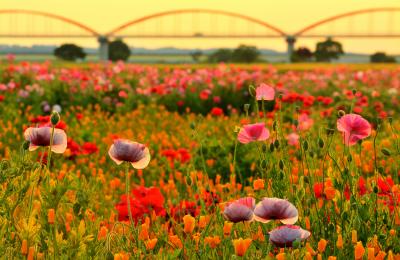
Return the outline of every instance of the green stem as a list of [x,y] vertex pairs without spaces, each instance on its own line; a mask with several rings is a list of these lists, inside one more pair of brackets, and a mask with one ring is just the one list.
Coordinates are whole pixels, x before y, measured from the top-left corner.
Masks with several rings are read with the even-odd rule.
[[131,210],[130,197],[130,182],[129,169],[129,165],[130,164],[126,163],[126,171],[125,176],[126,174],[126,180],[125,184],[126,188],[126,192],[128,208],[128,212],[130,223],[132,226],[133,224],[133,219]]

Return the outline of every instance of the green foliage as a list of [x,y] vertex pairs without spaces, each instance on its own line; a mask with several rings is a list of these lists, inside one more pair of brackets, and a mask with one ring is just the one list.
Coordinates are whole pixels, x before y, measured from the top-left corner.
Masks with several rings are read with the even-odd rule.
[[226,62],[230,62],[232,58],[232,50],[228,49],[218,49],[210,55],[209,56],[209,62],[215,63]]
[[291,61],[294,62],[308,62],[312,59],[313,55],[312,51],[310,50],[306,47],[300,47],[292,54]]
[[334,59],[338,59],[340,56],[344,54],[343,48],[340,42],[335,41],[330,38],[328,38],[328,39],[322,42],[318,42],[316,46],[316,49],[314,54],[317,61],[322,62],[329,62]]
[[75,61],[78,59],[83,59],[86,57],[86,53],[84,51],[81,47],[74,44],[64,44],[54,50],[54,55],[58,58],[69,61]]
[[396,63],[396,61],[395,57],[387,55],[385,52],[377,52],[370,56],[370,62],[375,63]]
[[118,39],[109,43],[109,47],[108,52],[109,50],[109,59],[112,61],[116,61],[121,60],[125,61],[128,60],[128,59],[131,54],[131,52],[129,46],[120,39]]
[[232,56],[232,60],[233,62],[244,63],[252,63],[258,61],[260,54],[260,53],[256,47],[255,46],[251,46],[241,45],[233,51]]

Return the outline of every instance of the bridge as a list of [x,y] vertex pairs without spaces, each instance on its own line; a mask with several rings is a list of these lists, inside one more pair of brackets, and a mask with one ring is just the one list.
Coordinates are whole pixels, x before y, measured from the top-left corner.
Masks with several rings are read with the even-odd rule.
[[136,39],[145,38],[175,38],[179,39],[188,38],[204,39],[211,38],[238,38],[249,39],[280,38],[286,41],[288,61],[294,50],[296,40],[300,38],[323,38],[327,37],[342,38],[400,38],[400,8],[394,7],[386,7],[352,11],[320,20],[293,33],[289,33],[276,26],[261,20],[241,14],[224,11],[204,9],[193,9],[175,10],[157,13],[131,20],[105,33],[101,33],[94,29],[80,22],[58,15],[39,11],[21,10],[0,10],[0,38],[95,38],[99,43],[99,60],[108,60],[108,44],[111,39],[118,38],[132,38]]

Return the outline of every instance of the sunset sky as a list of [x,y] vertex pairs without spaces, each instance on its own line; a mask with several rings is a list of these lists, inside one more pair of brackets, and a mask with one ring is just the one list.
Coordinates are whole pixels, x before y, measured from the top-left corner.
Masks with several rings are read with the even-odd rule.
[[[400,7],[400,0],[264,0],[139,0],[67,0],[1,0],[0,9],[21,9],[42,11],[61,15],[80,22],[93,28],[102,33],[110,30],[128,21],[147,15],[158,12],[177,9],[202,8],[228,11],[247,15],[269,23],[288,33],[292,33],[318,20],[338,14],[355,10],[379,7]],[[174,39],[128,39],[128,43],[132,46],[151,48],[164,47],[208,48],[213,47],[234,47],[241,43],[256,45],[260,48],[268,48],[282,51],[286,49],[286,45],[283,39],[194,39],[190,40]],[[359,52],[366,52],[385,51],[389,53],[400,54],[400,38],[388,40],[382,39],[376,40],[360,39],[341,40],[346,51]],[[59,43],[61,40],[41,39],[13,40],[7,39],[0,39],[0,43],[14,43],[27,45],[36,44],[46,44]],[[69,39],[64,41],[74,42],[81,45],[93,47],[97,46],[96,40]],[[379,15],[374,18],[374,27],[387,27],[387,19],[381,19]],[[310,40],[299,39],[297,46],[306,46],[314,48],[316,39]],[[391,18],[396,32],[400,32],[400,12],[397,12],[395,18]],[[338,22],[335,30],[348,30],[349,21]],[[355,33],[358,29],[358,25],[363,26],[363,21],[357,24],[355,19],[351,27]]]

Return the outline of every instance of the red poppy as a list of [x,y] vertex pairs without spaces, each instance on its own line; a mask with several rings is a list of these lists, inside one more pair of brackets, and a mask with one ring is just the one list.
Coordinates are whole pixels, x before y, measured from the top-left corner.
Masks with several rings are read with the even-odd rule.
[[222,116],[224,114],[223,109],[216,107],[212,108],[212,109],[210,113],[214,116]]
[[87,142],[82,145],[83,153],[84,154],[88,154],[86,155],[90,154],[97,153],[99,150],[95,143],[94,143]]

